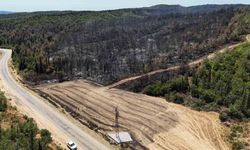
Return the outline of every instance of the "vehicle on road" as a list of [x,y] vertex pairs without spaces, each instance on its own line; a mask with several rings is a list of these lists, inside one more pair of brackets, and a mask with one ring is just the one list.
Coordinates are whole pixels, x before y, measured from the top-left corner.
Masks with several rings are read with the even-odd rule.
[[[66,147],[66,143],[64,139],[73,139],[77,144],[78,149],[84,147],[84,150],[109,150],[108,145],[100,143],[98,139],[93,137],[85,131],[83,130],[62,113],[55,109],[57,108],[45,102],[44,99],[26,89],[23,85],[19,84],[12,75],[8,63],[11,58],[12,50],[4,49],[0,49],[1,56],[0,61],[0,73],[1,83],[9,94],[14,97],[13,101],[21,107],[28,116],[35,119],[36,121],[41,123],[42,127],[50,130],[55,140],[62,144]],[[63,135],[63,138],[60,136]]]
[[77,150],[77,146],[74,142],[70,141],[68,142],[67,143],[67,147],[71,150]]

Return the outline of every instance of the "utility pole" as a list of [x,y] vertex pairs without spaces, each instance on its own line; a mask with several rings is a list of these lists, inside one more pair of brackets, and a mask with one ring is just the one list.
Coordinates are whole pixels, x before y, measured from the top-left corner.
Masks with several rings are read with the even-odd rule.
[[117,139],[121,139],[119,137],[119,119],[118,121],[119,117],[119,111],[117,106],[115,109],[115,121],[116,135]]

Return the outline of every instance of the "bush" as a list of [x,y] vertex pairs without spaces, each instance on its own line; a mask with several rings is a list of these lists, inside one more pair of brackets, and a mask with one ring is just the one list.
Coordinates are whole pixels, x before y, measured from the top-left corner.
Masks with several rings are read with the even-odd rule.
[[239,146],[238,144],[239,140],[239,137],[240,139],[242,132],[243,134],[243,127],[238,125],[233,125],[230,129],[230,134],[228,135],[228,139],[230,143],[235,146],[235,148]]
[[202,90],[201,93],[201,98],[205,100],[207,102],[205,103],[210,103],[214,101],[215,101],[216,97],[214,93],[210,90]]
[[234,141],[232,144],[232,150],[243,150],[244,148],[244,143],[241,141]]
[[248,118],[250,118],[250,109],[246,109],[248,110],[244,111],[244,115]]
[[239,150],[244,149],[245,145],[243,141],[240,140],[241,135],[244,131],[243,132],[243,127],[238,125],[233,125],[230,130],[230,133],[228,137],[230,143],[232,143],[232,149],[235,150]]
[[189,87],[188,79],[182,76],[181,77],[175,78],[171,80],[170,80],[165,84],[169,85],[169,87],[170,91],[182,92],[183,93],[187,92],[187,91]]
[[200,98],[206,101],[206,103],[210,103],[215,101],[217,98],[216,99],[216,94],[211,90],[202,89],[202,88],[195,85],[192,85],[190,89],[191,94],[193,97]]
[[239,125],[235,125],[231,127],[231,132],[235,132],[238,133],[236,132],[243,133],[243,127]]
[[6,110],[7,106],[7,101],[6,97],[5,97],[3,92],[0,92],[0,111],[2,112]]
[[[19,117],[15,116],[13,116],[11,120],[12,120],[10,125],[11,127],[6,129],[2,129],[0,124],[0,150],[4,150],[4,149],[8,150],[19,149],[30,149],[34,150],[43,149],[48,149],[48,144],[52,142],[51,134],[48,130],[44,129],[40,131],[41,137],[41,139],[37,139],[36,136],[39,132],[37,125],[34,122],[32,118],[28,118],[28,116],[24,116],[23,118],[25,121],[20,122],[20,121]],[[5,111],[7,107],[7,100],[3,92],[0,92],[0,111]],[[15,108],[10,107],[7,109],[14,110],[15,110]],[[1,116],[0,117],[5,117],[5,115]]]
[[155,96],[164,96],[165,94],[169,94],[171,92],[179,92],[186,93],[189,88],[188,79],[182,76],[170,80],[165,83],[161,83],[159,82],[152,85],[146,86],[143,91],[143,93],[148,95]]
[[228,111],[224,111],[219,114],[219,119],[223,122],[227,121],[231,118],[228,116]]
[[183,104],[184,102],[184,101],[183,97],[176,93],[173,92],[165,96],[166,98],[166,100],[179,104]]
[[221,112],[219,117],[222,122],[232,119],[236,119],[241,120],[244,118],[244,115],[240,109],[233,105],[231,105],[229,109],[230,110],[228,110]]
[[[36,136],[39,132],[36,125],[33,121],[32,119],[28,118],[29,119],[24,122],[20,122],[13,124],[12,124],[10,129],[2,130],[1,131],[0,150],[5,149],[9,150],[15,149],[26,150],[31,149],[38,150],[42,149],[43,150],[47,150],[48,148],[48,144],[52,142],[51,134],[50,134],[48,130],[42,130],[40,131],[41,137],[41,139],[36,138]],[[17,149],[17,145],[18,143],[18,147]]]
[[156,83],[152,85],[150,85],[146,87],[145,88],[143,92],[145,94],[153,96],[161,96],[165,94],[161,91],[163,90],[162,87],[163,85],[160,83]]
[[235,106],[236,105],[231,105],[229,109],[229,110],[228,114],[230,118],[234,119],[238,119],[241,120],[245,117],[244,116],[240,109]]
[[197,86],[196,85],[192,85],[190,88],[191,97],[192,96],[198,98],[199,98],[200,94],[200,92]]
[[232,143],[232,149],[235,150],[240,150],[244,148],[245,144],[241,141],[238,139],[240,138],[242,133],[243,133],[243,127],[238,125],[235,125],[231,127],[229,136],[228,137],[230,143]]
[[52,142],[52,139],[51,134],[47,129],[43,129],[40,131],[41,135],[41,142],[46,145],[47,144]]
[[199,111],[204,109],[201,109],[206,105],[205,101],[201,100],[196,101],[193,105],[191,105],[194,109]]

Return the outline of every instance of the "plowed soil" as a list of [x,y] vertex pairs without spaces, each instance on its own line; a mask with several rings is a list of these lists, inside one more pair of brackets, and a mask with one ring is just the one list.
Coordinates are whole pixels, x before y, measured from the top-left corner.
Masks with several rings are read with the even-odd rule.
[[116,130],[115,126],[115,108],[118,107],[119,113],[119,122],[120,130],[130,132],[138,143],[150,149],[160,150],[163,149],[197,150],[225,150],[230,148],[225,141],[223,136],[224,129],[221,124],[216,113],[200,112],[192,110],[183,106],[166,102],[166,100],[161,98],[152,97],[141,94],[134,93],[112,88],[97,85],[84,80],[78,80],[76,81],[66,82],[58,84],[42,86],[37,87],[38,91],[39,91],[54,103],[58,104],[73,115],[79,120],[84,123],[89,122],[98,128],[98,132],[105,133]]

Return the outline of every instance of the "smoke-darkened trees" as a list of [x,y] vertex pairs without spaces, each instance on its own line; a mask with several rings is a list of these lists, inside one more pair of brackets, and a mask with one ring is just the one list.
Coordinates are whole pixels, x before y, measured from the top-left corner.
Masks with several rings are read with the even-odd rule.
[[16,14],[0,16],[0,46],[11,46],[14,50],[13,58],[15,66],[22,73],[26,80],[33,81],[51,78],[68,78],[81,77],[89,79],[105,84],[121,79],[125,77],[161,68],[165,68],[171,65],[183,63],[204,55],[214,50],[221,45],[240,39],[240,35],[246,34],[249,30],[249,11],[245,9],[238,10],[239,6],[202,6],[187,8],[176,6],[166,6],[137,9],[129,9],[112,11],[94,12],[46,12],[22,14]]
[[167,100],[175,102],[180,103],[180,102],[193,107],[197,109],[206,110],[211,110],[220,111],[220,119],[223,121],[231,119],[237,119],[250,118],[250,44],[245,44],[238,47],[232,51],[224,54],[217,56],[215,60],[211,61],[206,60],[197,70],[193,72],[191,76],[187,77],[178,77],[170,80],[165,83],[158,83],[148,86],[144,89],[144,93],[155,96],[166,96]]

